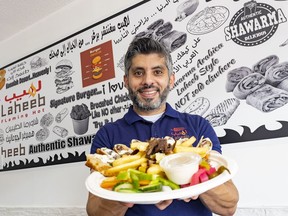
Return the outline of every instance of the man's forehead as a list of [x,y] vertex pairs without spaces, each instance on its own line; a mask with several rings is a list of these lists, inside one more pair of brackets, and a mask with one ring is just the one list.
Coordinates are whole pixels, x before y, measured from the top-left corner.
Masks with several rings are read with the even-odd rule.
[[153,53],[149,54],[138,54],[133,57],[131,62],[132,64],[132,66],[136,66],[140,65],[147,66],[148,64],[151,65],[155,64],[155,66],[159,66],[160,67],[167,65],[166,64],[164,56],[161,55],[156,53]]

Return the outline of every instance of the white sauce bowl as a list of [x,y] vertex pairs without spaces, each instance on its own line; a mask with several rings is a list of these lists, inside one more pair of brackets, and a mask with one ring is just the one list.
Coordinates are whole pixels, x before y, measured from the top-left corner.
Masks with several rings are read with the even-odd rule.
[[182,153],[177,153],[166,156],[160,161],[160,165],[164,171],[168,179],[179,185],[190,183],[192,175],[197,172],[199,168],[199,164],[201,160],[201,156],[195,153],[191,152],[180,152]]

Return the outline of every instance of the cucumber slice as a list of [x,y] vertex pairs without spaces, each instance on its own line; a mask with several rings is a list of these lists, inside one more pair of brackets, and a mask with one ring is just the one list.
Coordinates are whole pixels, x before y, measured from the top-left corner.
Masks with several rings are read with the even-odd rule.
[[139,187],[139,190],[142,192],[157,192],[162,190],[162,184],[160,183],[156,183],[158,184],[150,184],[145,186]]
[[124,189],[133,189],[133,185],[131,183],[127,182],[121,182],[117,184],[116,184],[113,189],[113,191],[114,191],[118,192],[121,188],[121,190]]
[[119,192],[126,193],[138,193],[141,191],[134,189],[125,188],[121,188],[117,191]]

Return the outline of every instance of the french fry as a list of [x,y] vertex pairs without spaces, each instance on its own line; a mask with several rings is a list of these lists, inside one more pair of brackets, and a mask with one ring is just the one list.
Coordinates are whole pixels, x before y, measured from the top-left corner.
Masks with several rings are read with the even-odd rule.
[[180,144],[180,146],[188,147],[192,147],[193,144],[196,140],[197,139],[193,136],[191,136],[191,137]]
[[148,161],[146,161],[146,162],[141,164],[138,168],[139,171],[146,173],[148,166]]
[[181,143],[186,142],[184,141],[188,140],[188,138],[180,138],[176,140],[175,145],[181,145]]
[[102,188],[107,188],[105,189],[113,188],[116,184],[120,182],[120,180],[118,180],[116,176],[111,176],[113,177],[108,177],[104,179],[103,180],[100,185]]
[[208,154],[210,149],[207,147],[189,147],[178,145],[177,147],[176,145],[173,151],[174,153],[185,152],[193,152],[199,154],[202,158],[206,156],[207,152]]
[[112,166],[114,167],[124,164],[129,163],[136,160],[141,158],[142,156],[141,154],[138,154],[134,155],[130,155],[122,156],[122,157],[117,159],[113,161]]
[[147,167],[141,166],[137,168],[139,169],[138,170],[144,173],[146,173],[147,169]]
[[114,167],[112,167],[104,171],[104,175],[107,176],[116,176],[119,172],[124,171],[125,171],[131,168],[133,169],[137,169],[141,164],[146,162],[147,160],[147,158],[143,157],[140,158],[131,162],[122,164]]
[[163,174],[163,169],[161,168],[159,164],[151,164],[147,170],[147,172],[146,170],[147,174],[157,174],[161,175],[162,172]]

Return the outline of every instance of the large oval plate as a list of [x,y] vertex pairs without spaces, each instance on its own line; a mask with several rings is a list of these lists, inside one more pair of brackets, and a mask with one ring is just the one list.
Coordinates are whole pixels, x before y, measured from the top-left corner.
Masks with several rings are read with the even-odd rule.
[[189,20],[186,27],[188,32],[195,35],[199,35],[208,33],[213,31],[220,27],[227,19],[229,15],[229,11],[226,7],[222,6],[214,6],[210,7],[207,7],[198,13]]
[[100,187],[101,182],[105,177],[98,172],[94,172],[89,175],[85,182],[87,190],[93,194],[102,198],[117,201],[139,204],[154,204],[159,202],[163,200],[176,199],[183,199],[198,195],[206,191],[222,184],[231,179],[235,175],[238,170],[238,166],[235,161],[218,153],[211,152],[210,157],[211,165],[216,167],[222,165],[226,166],[230,170],[229,174],[226,170],[220,175],[208,181],[192,186],[175,190],[172,191],[169,187],[163,187],[163,191],[159,192],[147,193],[124,193],[116,192],[104,189]]

